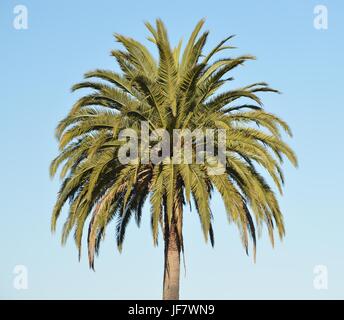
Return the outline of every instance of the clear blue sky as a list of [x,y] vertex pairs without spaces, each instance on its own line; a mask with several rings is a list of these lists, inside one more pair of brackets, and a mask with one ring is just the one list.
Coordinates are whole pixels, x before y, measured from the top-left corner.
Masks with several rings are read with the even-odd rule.
[[[216,249],[204,244],[196,213],[185,214],[186,275],[182,274],[181,297],[186,299],[293,298],[344,298],[343,184],[344,174],[340,164],[343,160],[343,123],[344,109],[342,95],[344,60],[344,2],[340,0],[326,1],[300,0],[286,1],[155,1],[71,1],[7,0],[0,3],[1,123],[0,246],[0,298],[20,299],[80,298],[127,299],[134,298],[159,299],[162,295],[163,247],[153,248],[147,207],[142,227],[138,230],[134,222],[129,227],[123,253],[119,254],[116,250],[113,227],[109,229],[94,272],[89,270],[85,250],[80,264],[71,238],[66,247],[60,247],[60,236],[50,234],[50,215],[59,185],[58,179],[51,181],[48,174],[49,163],[57,154],[57,145],[53,134],[57,123],[67,112],[77,97],[69,92],[71,85],[81,80],[84,72],[96,68],[115,68],[114,60],[109,56],[109,50],[119,47],[111,35],[116,32],[134,37],[144,42],[148,34],[142,23],[161,16],[170,31],[171,42],[177,43],[181,36],[187,37],[197,21],[202,17],[206,18],[206,29],[211,30],[208,48],[229,34],[236,34],[233,44],[237,46],[236,54],[252,53],[259,58],[234,72],[237,86],[264,80],[282,91],[284,95],[263,95],[266,108],[287,120],[293,129],[294,139],[288,140],[298,154],[300,165],[297,171],[289,165],[285,166],[286,186],[281,205],[285,216],[287,237],[272,250],[265,234],[258,243],[257,264],[244,254],[235,225],[228,225],[222,204],[215,195],[212,206],[215,217]],[[15,30],[11,24],[14,18],[13,9],[16,4],[26,4],[29,15],[29,30]],[[329,16],[328,30],[316,30],[313,26],[313,7],[318,4],[327,4]],[[328,269],[328,290],[314,290],[313,285],[313,269],[315,265],[326,265]],[[12,286],[14,265],[25,265],[28,269],[28,289],[19,291]]]

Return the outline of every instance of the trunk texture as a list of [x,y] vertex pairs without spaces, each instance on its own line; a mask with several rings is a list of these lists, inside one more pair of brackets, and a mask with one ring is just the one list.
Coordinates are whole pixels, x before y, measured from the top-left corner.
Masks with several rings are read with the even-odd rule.
[[180,267],[180,255],[181,247],[180,242],[178,238],[177,228],[177,224],[173,221],[170,227],[166,232],[165,237],[165,255],[164,272],[163,295],[163,300],[179,300],[179,289]]

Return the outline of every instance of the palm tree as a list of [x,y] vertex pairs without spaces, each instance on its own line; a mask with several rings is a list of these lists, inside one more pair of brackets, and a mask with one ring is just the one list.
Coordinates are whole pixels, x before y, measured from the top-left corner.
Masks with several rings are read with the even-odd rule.
[[[255,258],[256,232],[266,225],[272,244],[274,243],[274,227],[281,239],[285,232],[282,215],[274,192],[258,169],[263,167],[281,193],[284,180],[281,166],[284,156],[293,164],[298,164],[295,155],[281,137],[282,130],[291,135],[288,125],[278,117],[264,110],[257,92],[278,92],[262,82],[235,89],[225,89],[225,85],[234,79],[227,76],[231,70],[254,57],[249,55],[214,60],[214,56],[234,47],[225,45],[232,36],[225,39],[207,54],[203,51],[209,32],[199,33],[205,21],[197,23],[181,55],[181,42],[172,50],[163,22],[157,19],[155,28],[146,22],[152,40],[158,51],[158,60],[153,56],[144,45],[133,39],[117,34],[114,38],[124,46],[124,50],[113,50],[112,54],[121,69],[121,73],[98,69],[85,74],[85,81],[74,85],[72,90],[92,89],[91,93],[82,96],[74,105],[69,113],[58,125],[56,131],[60,153],[51,164],[50,173],[53,177],[60,166],[62,183],[52,215],[52,230],[56,230],[56,223],[64,204],[69,200],[69,212],[62,233],[62,243],[66,242],[68,236],[72,230],[80,256],[84,224],[89,224],[87,237],[89,266],[94,269],[94,255],[99,253],[100,241],[104,238],[107,225],[115,217],[118,248],[121,252],[126,229],[132,215],[140,226],[144,202],[149,198],[151,211],[151,225],[154,245],[158,245],[158,232],[161,231],[164,244],[164,262],[163,299],[179,299],[180,256],[183,251],[183,207],[188,204],[199,216],[204,237],[214,245],[213,220],[210,204],[211,195],[215,189],[221,195],[229,221],[237,224],[246,253],[251,239]],[[120,132],[128,127],[138,133],[142,121],[148,122],[150,132],[156,128],[162,128],[172,135],[173,129],[221,129],[226,131],[225,145],[226,149],[225,168],[221,174],[209,174],[209,163],[183,163],[177,164],[167,161],[142,163],[141,159],[124,164],[118,159],[119,150],[124,142],[119,137]],[[219,140],[214,139],[215,149],[219,149]],[[157,144],[149,141],[148,148],[152,148]],[[238,102],[241,97],[250,102]],[[192,149],[197,144],[193,140]]]

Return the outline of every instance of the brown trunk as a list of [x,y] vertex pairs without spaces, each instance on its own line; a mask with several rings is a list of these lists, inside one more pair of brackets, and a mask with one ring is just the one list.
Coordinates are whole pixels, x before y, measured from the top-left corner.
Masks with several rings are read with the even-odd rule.
[[163,300],[179,300],[179,289],[180,267],[180,253],[181,249],[180,242],[178,238],[177,227],[176,223],[173,220],[170,227],[168,231],[166,229],[165,240],[165,259],[164,272],[163,295]]

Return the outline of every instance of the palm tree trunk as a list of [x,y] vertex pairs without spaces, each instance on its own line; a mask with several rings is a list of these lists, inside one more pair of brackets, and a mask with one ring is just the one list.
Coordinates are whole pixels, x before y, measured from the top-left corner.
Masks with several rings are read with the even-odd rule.
[[165,255],[164,271],[163,294],[163,300],[179,300],[179,289],[180,267],[180,256],[181,246],[178,237],[177,228],[177,224],[173,220],[165,235]]

